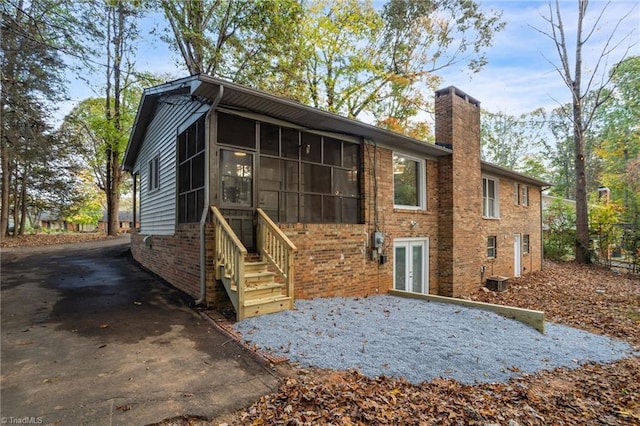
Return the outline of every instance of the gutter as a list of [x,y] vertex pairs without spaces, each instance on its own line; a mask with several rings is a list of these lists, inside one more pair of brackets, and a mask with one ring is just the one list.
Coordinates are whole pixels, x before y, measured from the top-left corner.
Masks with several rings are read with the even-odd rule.
[[219,91],[212,103],[210,108],[206,115],[205,120],[205,177],[204,200],[204,206],[199,224],[200,238],[200,296],[195,302],[196,305],[206,304],[206,255],[205,226],[207,221],[210,201],[210,119],[213,112],[222,99],[224,91],[224,86],[219,85]]

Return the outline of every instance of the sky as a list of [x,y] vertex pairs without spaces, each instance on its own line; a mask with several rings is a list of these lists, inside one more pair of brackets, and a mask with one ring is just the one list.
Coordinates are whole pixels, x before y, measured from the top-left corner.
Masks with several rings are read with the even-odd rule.
[[[488,64],[480,73],[471,75],[460,67],[451,69],[441,74],[445,86],[454,85],[481,102],[482,108],[492,112],[503,112],[514,116],[542,107],[549,110],[571,101],[570,92],[554,67],[560,63],[553,41],[536,30],[548,32],[551,26],[541,16],[549,16],[549,2],[540,0],[526,1],[505,0],[499,1],[481,1],[483,9],[503,10],[503,20],[507,23],[506,28],[495,36],[494,45],[487,50]],[[593,70],[611,32],[622,16],[629,14],[618,31],[614,46],[625,35],[630,34],[626,41],[609,55],[606,71],[623,57],[627,47],[635,43],[627,55],[640,55],[640,0],[613,0],[607,7],[598,27],[583,54],[583,71]],[[570,51],[575,52],[575,38],[577,23],[577,0],[562,0],[560,6]],[[583,26],[584,30],[592,28],[594,20],[607,3],[602,0],[592,0],[587,11],[588,20]]]
[[[454,66],[438,73],[442,78],[442,88],[453,85],[480,101],[483,108],[491,112],[502,112],[516,116],[542,107],[549,110],[571,101],[569,90],[564,84],[555,67],[559,62],[553,41],[535,29],[546,32],[551,28],[542,16],[549,16],[549,2],[545,0],[520,1],[516,0],[478,0],[483,10],[503,10],[502,18],[507,24],[504,30],[496,34],[493,45],[486,51],[488,63],[480,72],[472,74],[462,65]],[[600,66],[606,72],[625,55],[640,55],[640,0],[611,0],[583,54],[583,68],[587,73],[594,69],[612,30],[623,16],[628,15],[616,32],[616,36],[609,47],[620,44]],[[169,73],[177,78],[186,76],[187,72],[176,65],[180,59],[164,43],[148,33],[153,28],[159,29],[166,25],[158,16],[146,18],[141,29],[141,34],[145,40],[136,58],[136,68],[140,71],[151,71],[155,73]],[[575,51],[575,39],[577,20],[577,0],[560,0],[561,11],[571,52]],[[84,82],[73,80],[70,89],[71,100],[62,105],[58,115],[60,120],[76,104],[83,99],[94,95]],[[591,0],[584,29],[592,29],[594,21],[608,2],[601,0]]]

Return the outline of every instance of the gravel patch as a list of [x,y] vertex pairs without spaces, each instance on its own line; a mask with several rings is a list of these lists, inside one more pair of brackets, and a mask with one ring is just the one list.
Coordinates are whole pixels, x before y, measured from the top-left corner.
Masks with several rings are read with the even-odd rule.
[[296,310],[246,319],[236,324],[235,329],[243,334],[243,339],[276,356],[283,356],[306,367],[311,366],[335,370],[358,369],[361,373],[372,377],[385,375],[404,378],[415,384],[440,377],[453,379],[466,383],[507,381],[510,377],[563,366],[574,367],[591,362],[604,363],[639,354],[627,343],[573,328],[547,322],[544,336],[531,327],[514,320],[507,319],[491,312],[448,304],[381,295],[364,298],[323,298],[295,301]]

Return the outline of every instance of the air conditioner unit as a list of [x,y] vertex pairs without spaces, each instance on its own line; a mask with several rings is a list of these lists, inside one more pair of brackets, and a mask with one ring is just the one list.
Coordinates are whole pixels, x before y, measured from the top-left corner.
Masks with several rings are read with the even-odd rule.
[[486,287],[492,291],[501,292],[508,290],[508,278],[500,276],[490,276],[492,277],[487,277],[486,282]]

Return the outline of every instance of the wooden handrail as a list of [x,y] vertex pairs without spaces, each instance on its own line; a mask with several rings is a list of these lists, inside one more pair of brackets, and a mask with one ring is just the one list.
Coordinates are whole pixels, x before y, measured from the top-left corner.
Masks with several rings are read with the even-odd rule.
[[232,229],[221,213],[215,206],[211,206],[211,211],[213,214],[213,221],[216,230],[215,235],[216,251],[215,262],[216,278],[220,279],[220,268],[224,266],[224,271],[225,277],[229,278],[232,287],[236,287],[237,300],[232,300],[236,309],[238,320],[242,319],[242,311],[243,307],[245,286],[243,281],[245,273],[245,258],[247,250]]
[[298,249],[282,231],[268,216],[261,208],[257,208],[258,220],[258,249],[263,259],[270,262],[285,280],[287,296],[293,298],[294,288],[294,252]]

